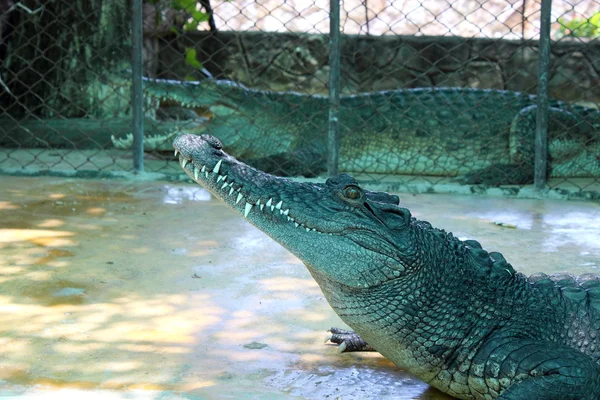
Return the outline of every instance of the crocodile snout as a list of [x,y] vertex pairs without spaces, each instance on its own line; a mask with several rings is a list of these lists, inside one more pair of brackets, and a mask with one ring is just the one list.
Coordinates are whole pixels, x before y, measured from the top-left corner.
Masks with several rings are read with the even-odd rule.
[[177,136],[173,143],[176,153],[179,153],[187,159],[193,159],[197,157],[204,158],[210,154],[211,155],[222,156],[222,143],[216,138],[212,136],[204,134],[200,136],[191,134]]
[[199,136],[204,140],[210,145],[214,148],[218,150],[221,150],[222,148],[223,147],[221,142],[215,137],[205,134]]

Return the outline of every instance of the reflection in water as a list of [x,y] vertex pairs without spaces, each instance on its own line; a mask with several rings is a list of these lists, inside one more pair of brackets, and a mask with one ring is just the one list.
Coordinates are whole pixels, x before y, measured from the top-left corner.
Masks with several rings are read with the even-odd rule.
[[211,198],[211,194],[205,189],[199,186],[185,186],[171,187],[166,184],[163,188],[165,192],[163,199],[163,204],[181,204],[185,201],[209,201]]

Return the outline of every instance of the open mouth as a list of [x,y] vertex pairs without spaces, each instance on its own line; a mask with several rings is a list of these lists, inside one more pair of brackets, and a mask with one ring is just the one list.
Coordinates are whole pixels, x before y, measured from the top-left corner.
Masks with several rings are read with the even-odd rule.
[[[175,156],[179,156],[179,162],[184,170],[194,181],[208,189],[216,196],[224,201],[251,221],[255,216],[289,223],[293,227],[303,229],[307,232],[312,232],[322,234],[328,234],[310,226],[306,222],[298,220],[291,208],[286,206],[283,199],[276,195],[272,196],[257,195],[249,185],[241,182],[248,179],[241,179],[238,171],[243,171],[250,175],[256,175],[261,173],[227,155],[220,150],[220,144],[216,139],[206,135],[199,136],[191,135],[182,135],[177,138],[173,144],[175,151]],[[201,157],[193,156],[197,154],[207,154],[206,158],[219,159],[212,165]],[[270,177],[275,180],[284,180],[284,178]],[[222,154],[216,154],[215,150]]]

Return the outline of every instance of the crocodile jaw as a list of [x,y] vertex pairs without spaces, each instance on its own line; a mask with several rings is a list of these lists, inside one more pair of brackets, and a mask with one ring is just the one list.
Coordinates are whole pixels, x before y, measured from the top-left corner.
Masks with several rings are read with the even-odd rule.
[[295,207],[288,201],[290,189],[299,184],[286,179],[266,174],[238,161],[221,150],[221,144],[216,138],[206,135],[183,135],[176,138],[173,144],[181,165],[185,172],[197,183],[203,186],[249,221],[278,241],[282,240],[278,237],[274,237],[271,233],[276,230],[277,236],[284,234],[286,230],[302,232],[303,234],[334,235],[324,224],[318,224],[307,215],[299,212],[299,204]]

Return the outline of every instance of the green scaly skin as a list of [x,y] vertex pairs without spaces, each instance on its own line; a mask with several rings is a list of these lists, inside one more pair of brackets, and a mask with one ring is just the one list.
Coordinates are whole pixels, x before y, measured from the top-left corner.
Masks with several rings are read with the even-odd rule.
[[579,277],[535,275],[529,278],[515,271],[500,253],[484,251],[478,242],[457,240],[453,235],[412,217],[408,209],[400,207],[398,196],[362,189],[351,176],[344,174],[321,183],[299,183],[267,174],[238,161],[224,152],[218,139],[207,135],[185,135],[177,138],[173,145],[187,174],[303,261],[334,310],[357,333],[333,331],[347,351],[375,349],[402,368],[442,391],[460,399],[541,400],[596,400],[600,398],[600,277],[589,275]]

